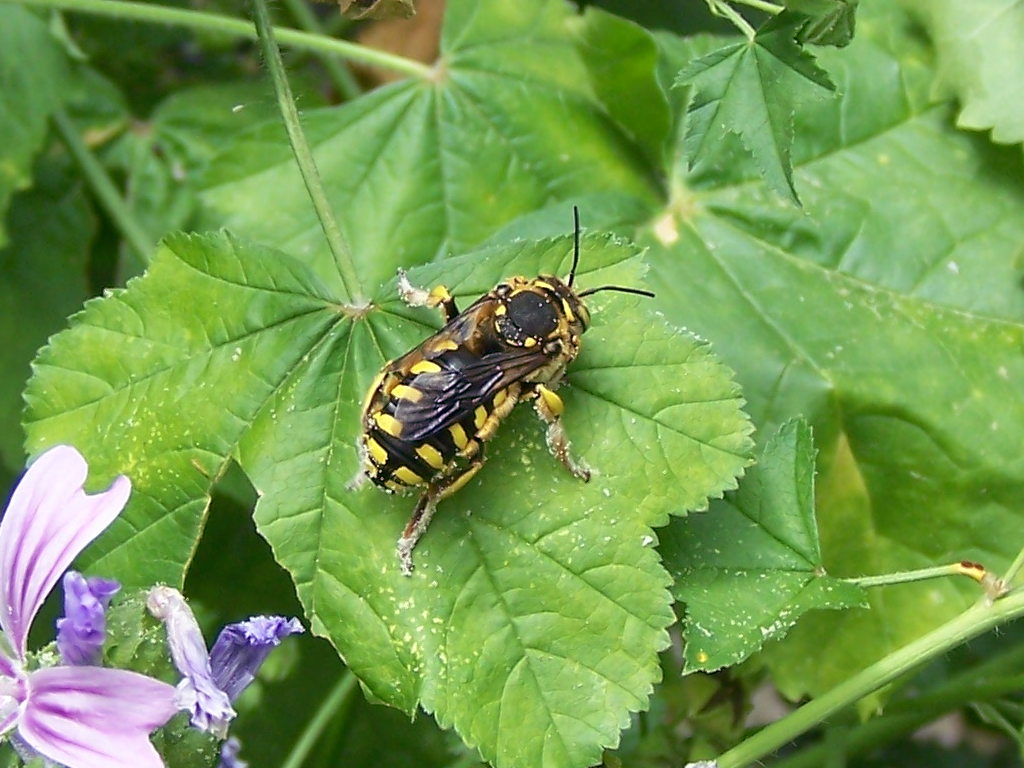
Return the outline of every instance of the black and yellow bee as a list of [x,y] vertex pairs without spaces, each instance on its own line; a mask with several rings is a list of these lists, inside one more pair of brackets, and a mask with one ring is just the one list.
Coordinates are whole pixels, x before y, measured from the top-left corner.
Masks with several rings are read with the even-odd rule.
[[555,392],[568,365],[580,352],[580,337],[590,325],[590,316],[582,298],[607,289],[653,297],[650,291],[616,286],[603,286],[578,292],[572,287],[579,258],[579,217],[574,206],[574,250],[571,270],[566,280],[547,274],[532,278],[517,276],[504,280],[460,313],[449,290],[442,285],[428,291],[411,286],[403,270],[399,274],[399,294],[410,306],[440,307],[446,325],[406,354],[385,365],[368,390],[362,412],[362,433],[359,443],[362,465],[360,481],[366,478],[390,493],[426,486],[397,545],[402,571],[408,576],[412,571],[412,550],[428,526],[437,502],[461,489],[484,464],[484,446],[517,403],[531,399],[538,415],[547,425],[547,445],[552,454],[573,475],[588,482],[591,470],[570,455],[570,443],[560,419],[564,404]]

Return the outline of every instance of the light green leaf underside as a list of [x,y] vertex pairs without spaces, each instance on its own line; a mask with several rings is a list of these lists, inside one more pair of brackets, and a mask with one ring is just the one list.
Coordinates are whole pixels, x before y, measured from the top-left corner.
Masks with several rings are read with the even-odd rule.
[[976,0],[968,4],[945,0],[902,0],[922,21],[932,38],[938,58],[938,76],[942,84],[955,93],[962,107],[957,120],[962,128],[991,131],[991,138],[997,143],[1018,144],[1024,141],[1024,40],[1024,3],[1019,0]]
[[[307,268],[283,254],[220,236],[171,238],[161,247],[147,275],[108,299],[95,301],[40,355],[29,395],[29,431],[33,447],[68,439],[84,450],[99,477],[119,470],[132,476],[136,491],[127,512],[93,552],[94,567],[135,584],[179,580],[202,520],[211,481],[234,454],[261,495],[256,514],[259,529],[293,577],[315,631],[328,636],[373,696],[409,712],[420,704],[497,765],[581,766],[592,763],[645,702],[660,673],[656,653],[666,646],[671,600],[651,529],[733,487],[748,458],[750,428],[728,371],[712,358],[706,345],[664,322],[643,299],[604,293],[592,301],[595,322],[565,392],[567,425],[577,450],[596,472],[590,485],[569,478],[544,449],[541,426],[526,408],[518,409],[488,450],[488,464],[473,483],[443,505],[417,553],[414,578],[400,576],[394,546],[414,499],[389,497],[374,488],[346,489],[357,470],[356,444],[361,396],[384,360],[419,343],[434,316],[399,304],[392,284],[365,318],[351,321]],[[443,271],[462,304],[509,273],[566,272],[573,238],[497,247],[412,274],[427,283]],[[597,236],[584,238],[579,284],[641,284],[633,247]],[[649,367],[677,386],[636,388]]]
[[781,638],[804,613],[813,609],[836,609],[864,603],[861,589],[824,574],[814,514],[814,452],[809,427],[802,421],[787,422],[767,444],[757,465],[749,471],[740,489],[713,503],[707,515],[693,515],[670,526],[663,539],[662,554],[675,579],[674,595],[685,604],[685,671],[712,670],[734,665],[760,649],[768,640]]

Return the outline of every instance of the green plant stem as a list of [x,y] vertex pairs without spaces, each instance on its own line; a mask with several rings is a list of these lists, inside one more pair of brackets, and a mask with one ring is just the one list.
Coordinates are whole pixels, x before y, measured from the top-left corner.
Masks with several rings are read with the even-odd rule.
[[266,65],[270,73],[280,110],[297,164],[324,232],[350,303],[360,304],[365,302],[349,248],[330,206],[310,148],[300,124],[299,116],[285,72],[279,49],[276,44],[267,6],[266,0],[253,0],[254,17]]
[[126,204],[120,192],[103,167],[87,146],[71,119],[63,109],[57,109],[53,114],[54,123],[62,139],[82,171],[89,185],[103,208],[111,218],[141,266],[147,265],[155,247],[155,241],[139,222]]
[[973,575],[976,571],[964,568],[961,562],[946,565],[880,575],[848,578],[842,580],[863,587],[869,587],[908,583],[953,575],[966,575],[977,580]]
[[756,32],[752,26],[734,9],[724,0],[707,0],[709,6],[713,14],[727,19],[743,33],[749,40],[753,41],[756,36]]
[[733,2],[751,7],[774,16],[779,14],[786,9],[782,6],[762,0],[733,0]]
[[[886,709],[885,714],[848,728],[843,741],[843,754],[848,758],[898,739],[946,713],[961,707],[966,703],[990,700],[1024,688],[1024,646],[1018,646],[991,658],[954,676],[933,690],[912,697],[890,702]],[[814,768],[826,764],[830,745],[818,742],[772,764],[774,768]]]
[[[106,16],[126,20],[179,26],[253,40],[257,39],[257,34],[251,22],[218,14],[162,6],[154,3],[125,0],[0,0],[0,3],[12,3]],[[419,62],[353,43],[293,29],[283,28],[277,30],[277,36],[285,46],[334,55],[347,59],[385,68],[413,77],[424,79],[431,77],[432,68]]]
[[1017,555],[1015,559],[1002,578],[1003,586],[1008,589],[1012,587],[1012,583],[1024,565],[1024,548]]
[[328,724],[343,714],[351,705],[357,678],[350,672],[345,669],[329,695],[323,701],[302,732],[280,768],[299,768],[306,764],[311,751],[321,737]]
[[887,656],[776,722],[767,726],[720,756],[717,762],[718,768],[739,768],[756,762],[858,700],[908,672],[923,663],[932,659],[1004,622],[1024,615],[1024,594],[1013,593],[994,601],[985,598],[942,626]]
[[[319,58],[327,74],[342,97],[347,100],[353,99],[359,95],[361,90],[353,75],[349,69],[341,64],[333,57],[320,54]],[[284,0],[284,4],[295,21],[304,31],[319,35],[324,35],[323,28],[316,16],[311,10],[307,0]]]

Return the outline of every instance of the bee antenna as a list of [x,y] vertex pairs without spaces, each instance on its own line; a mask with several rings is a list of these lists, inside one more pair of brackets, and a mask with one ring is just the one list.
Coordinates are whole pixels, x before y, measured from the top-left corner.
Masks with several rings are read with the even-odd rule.
[[572,266],[568,279],[568,286],[572,287],[578,265],[580,250],[580,223],[578,207],[574,204],[573,208],[574,226],[574,249]]
[[606,285],[583,291],[577,294],[581,298],[602,291],[614,291],[639,295],[651,298],[655,297],[654,293],[648,290],[612,285]]

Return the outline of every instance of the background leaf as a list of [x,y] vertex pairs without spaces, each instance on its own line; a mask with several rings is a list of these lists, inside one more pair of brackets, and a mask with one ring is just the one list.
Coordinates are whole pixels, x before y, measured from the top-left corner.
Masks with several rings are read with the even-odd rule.
[[76,309],[88,295],[87,256],[96,228],[79,181],[69,178],[59,162],[40,162],[34,188],[15,195],[7,215],[13,237],[0,252],[0,338],[4,339],[0,383],[0,398],[12,407],[0,409],[0,455],[4,466],[15,470],[24,464],[20,407],[21,392],[30,373],[29,362],[54,330],[62,326],[65,317]]
[[0,147],[4,148],[0,166],[0,248],[5,245],[8,237],[4,218],[13,193],[30,185],[33,160],[42,147],[47,134],[49,115],[58,107],[65,96],[69,70],[65,52],[39,16],[17,5],[3,4],[0,8]]
[[849,44],[853,37],[855,29],[856,13],[859,0],[785,0],[784,4],[788,10],[808,17],[798,24],[796,40],[801,43],[842,47]]
[[[997,571],[1014,556],[1021,542],[1004,534],[1017,528],[1024,469],[1013,446],[1024,416],[1013,393],[1021,374],[1020,250],[1024,210],[1019,158],[954,130],[948,108],[931,103],[927,55],[896,8],[862,8],[857,39],[841,53],[822,51],[821,58],[836,79],[843,101],[802,108],[793,155],[797,188],[806,189],[806,216],[796,216],[755,184],[723,181],[716,189],[682,190],[650,237],[651,283],[666,302],[667,317],[714,340],[725,361],[736,368],[755,421],[769,433],[797,412],[807,415],[821,451],[818,503],[823,560],[831,575],[852,576],[920,567],[967,558]],[[961,610],[976,597],[970,586],[944,581],[898,587],[869,595],[871,609],[809,614],[769,655],[773,677],[789,697],[819,693]],[[998,287],[987,282],[986,267],[1003,276]]]
[[1024,67],[1020,54],[1020,42],[1024,37],[1024,4],[1017,0],[978,0],[968,5],[947,0],[904,0],[926,27],[935,43],[938,60],[938,79],[955,93],[962,106],[957,123],[963,128],[991,131],[992,140],[999,143],[1018,144],[1024,141]]
[[[371,294],[400,267],[464,251],[519,215],[577,194],[607,192],[640,198],[650,205],[657,196],[658,180],[629,136],[593,99],[589,75],[567,23],[573,18],[561,2],[488,6],[487,13],[477,13],[474,4],[454,3],[447,9],[437,83],[405,81],[377,90],[343,108],[305,113],[304,122],[322,176],[331,180],[327,193],[348,236],[366,293]],[[240,140],[212,166],[204,194],[202,226],[225,226],[274,243],[307,261],[329,285],[338,279],[281,128],[272,124]]]
[[721,48],[691,62],[678,74],[676,86],[691,85],[694,93],[687,117],[686,150],[691,169],[723,162],[723,140],[726,134],[735,134],[757,162],[771,187],[778,193],[799,202],[792,178],[791,148],[793,140],[793,115],[797,104],[804,100],[823,96],[821,89],[835,89],[828,77],[794,41],[794,19],[768,21],[753,40]]

